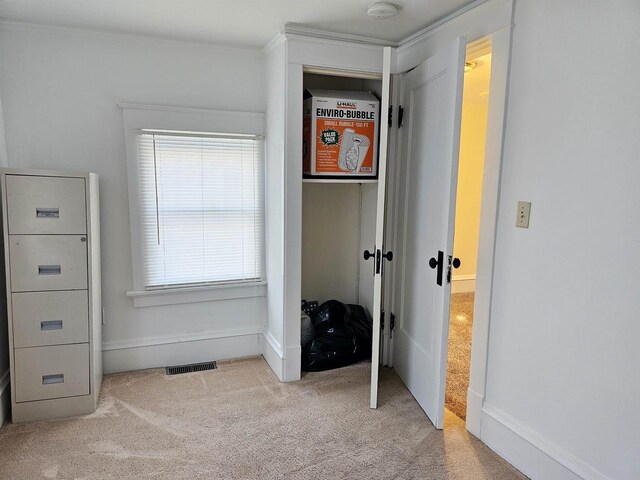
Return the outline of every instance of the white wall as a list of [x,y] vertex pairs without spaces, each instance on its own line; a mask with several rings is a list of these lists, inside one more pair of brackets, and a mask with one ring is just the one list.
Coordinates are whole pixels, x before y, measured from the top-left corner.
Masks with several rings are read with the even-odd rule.
[[104,328],[105,369],[116,370],[162,365],[166,362],[180,362],[262,353],[261,336],[266,320],[266,301],[264,297],[135,309],[125,293],[132,285],[126,166],[122,113],[116,102],[125,102],[243,111],[265,111],[264,66],[259,52],[221,49],[216,47],[117,35],[77,32],[59,29],[3,24],[0,28],[0,91],[3,103],[9,167],[63,169],[97,172],[100,176],[102,240],[103,301],[106,321]]
[[302,298],[322,302],[333,299],[346,303],[357,303],[359,298],[360,233],[361,191],[359,184],[324,184],[304,183],[302,189]]
[[333,299],[350,304],[361,304],[370,314],[373,310],[373,259],[366,261],[362,258],[364,250],[373,251],[375,240],[375,222],[377,195],[377,184],[339,183],[303,183],[302,194],[302,298],[322,302]]
[[[516,0],[511,71],[498,227],[490,333],[486,407],[518,428],[580,476],[587,478],[640,479],[640,380],[640,334],[638,282],[640,278],[640,224],[638,217],[640,166],[640,63],[636,61],[640,51],[640,3],[634,1]],[[530,229],[514,227],[517,200],[532,201]],[[529,475],[542,479],[537,466],[530,465]]]

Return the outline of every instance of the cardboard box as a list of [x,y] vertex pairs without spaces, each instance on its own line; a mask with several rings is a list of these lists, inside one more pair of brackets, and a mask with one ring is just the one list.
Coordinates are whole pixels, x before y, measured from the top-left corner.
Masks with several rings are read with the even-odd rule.
[[303,171],[306,176],[345,177],[376,177],[378,164],[379,101],[371,92],[320,90],[307,90],[307,97],[303,104]]

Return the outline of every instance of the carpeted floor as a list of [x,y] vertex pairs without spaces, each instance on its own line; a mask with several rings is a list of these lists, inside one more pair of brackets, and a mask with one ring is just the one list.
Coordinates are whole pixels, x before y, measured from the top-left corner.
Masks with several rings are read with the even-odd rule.
[[301,382],[280,384],[262,357],[220,363],[217,370],[166,377],[161,369],[106,375],[98,411],[90,416],[20,425],[6,424],[0,431],[0,478],[21,480],[40,479],[253,479],[522,479],[522,475],[464,430],[464,424],[456,417],[447,413],[445,431],[436,431],[393,370],[382,369],[380,386],[380,406],[376,411],[368,409],[370,364],[364,363],[334,371],[306,374]]
[[471,354],[471,345],[474,303],[474,292],[468,293],[451,294],[448,358],[445,401],[445,406],[462,420],[466,420],[466,411],[467,391],[469,383],[469,377]]

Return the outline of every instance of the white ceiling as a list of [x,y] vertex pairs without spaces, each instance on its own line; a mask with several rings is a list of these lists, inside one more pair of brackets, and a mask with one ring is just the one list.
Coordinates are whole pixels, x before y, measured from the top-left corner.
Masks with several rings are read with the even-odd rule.
[[394,18],[383,20],[367,17],[366,7],[377,0],[0,0],[0,17],[7,20],[124,33],[148,35],[182,40],[251,47],[261,47],[275,37],[285,23],[294,23],[317,29],[370,37],[396,42],[469,4],[472,0],[392,0],[399,8],[399,12]]

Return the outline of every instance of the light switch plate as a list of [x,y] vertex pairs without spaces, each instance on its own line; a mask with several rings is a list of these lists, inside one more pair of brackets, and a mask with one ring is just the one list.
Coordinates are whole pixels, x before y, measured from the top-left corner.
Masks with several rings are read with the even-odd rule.
[[519,201],[518,203],[517,210],[516,227],[525,228],[529,228],[530,211],[531,207],[531,202]]

